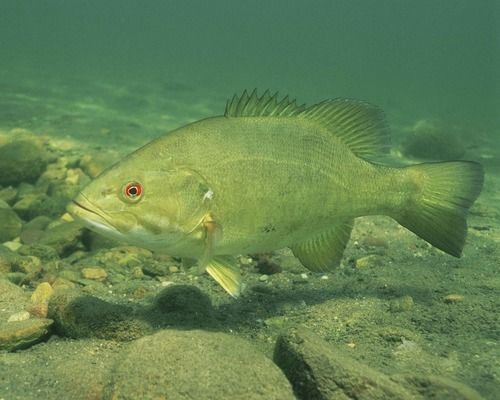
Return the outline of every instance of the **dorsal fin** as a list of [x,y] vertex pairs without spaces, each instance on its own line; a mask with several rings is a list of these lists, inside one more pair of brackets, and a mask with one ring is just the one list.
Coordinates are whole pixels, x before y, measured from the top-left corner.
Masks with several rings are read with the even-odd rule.
[[240,96],[234,95],[232,99],[227,102],[224,116],[229,117],[298,117],[312,121],[325,128],[340,139],[359,157],[369,157],[378,156],[389,151],[390,143],[390,137],[384,114],[380,109],[366,102],[348,99],[340,99],[326,100],[320,103],[307,107],[303,105],[297,105],[296,100],[289,100],[288,95],[278,101],[278,92],[272,95],[268,89],[259,97],[255,88],[250,95],[246,90]]
[[263,95],[259,97],[255,88],[249,96],[246,90],[243,92],[241,96],[234,95],[231,101],[228,101],[226,107],[224,115],[228,117],[269,116],[280,116],[280,117],[297,115],[306,109],[304,105],[297,105],[295,100],[289,100],[288,96],[286,96],[280,100],[278,100],[278,92],[271,95],[270,91],[266,90]]
[[348,99],[334,99],[324,101],[306,108],[299,116],[318,123],[326,128],[334,135],[340,138],[357,156],[364,157],[376,156],[388,152],[390,145],[390,136],[384,113],[377,107],[365,102]]

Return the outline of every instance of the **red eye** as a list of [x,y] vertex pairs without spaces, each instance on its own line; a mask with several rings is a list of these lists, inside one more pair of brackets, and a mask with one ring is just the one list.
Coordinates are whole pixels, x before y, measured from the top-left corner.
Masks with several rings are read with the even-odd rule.
[[135,200],[139,198],[142,194],[143,188],[141,184],[137,182],[131,182],[127,184],[126,184],[124,188],[124,193],[127,198]]

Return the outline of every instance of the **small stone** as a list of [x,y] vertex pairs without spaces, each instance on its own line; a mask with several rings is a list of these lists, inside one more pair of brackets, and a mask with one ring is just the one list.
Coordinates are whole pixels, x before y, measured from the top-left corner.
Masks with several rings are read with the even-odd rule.
[[252,264],[253,263],[253,259],[251,257],[241,256],[239,259],[239,263],[242,265],[248,266]]
[[326,275],[323,275],[319,278],[322,280],[328,280],[329,278],[329,276],[325,274]]
[[7,247],[10,250],[15,252],[16,251],[22,246],[22,243],[19,241],[8,241],[3,243],[3,246]]
[[266,254],[262,254],[264,255],[258,255],[257,258],[257,263],[256,268],[258,272],[262,274],[271,275],[282,272],[282,267],[271,259],[271,256]]
[[18,258],[17,254],[13,252],[4,246],[0,245],[0,273],[7,273],[11,272],[13,264],[15,263]]
[[142,267],[136,266],[138,267],[134,267],[131,272],[131,276],[135,279],[141,279],[145,276],[141,268]]
[[0,209],[10,209],[10,205],[5,201],[0,198]]
[[40,273],[42,269],[42,264],[40,259],[36,256],[24,256],[20,258],[14,267],[14,271],[21,272],[26,274],[30,276],[34,276]]
[[51,285],[54,290],[59,290],[70,289],[75,287],[75,284],[69,280],[61,277],[59,277],[55,279],[55,280]]
[[410,296],[403,296],[403,297],[396,299],[392,300],[390,304],[390,310],[393,312],[402,312],[411,310],[413,308],[414,304],[413,298]]
[[302,279],[307,280],[309,277],[307,273],[301,273],[300,276]]
[[25,244],[29,245],[37,243],[43,235],[43,230],[29,229],[23,229],[23,230],[20,235],[20,239],[23,244]]
[[46,304],[32,304],[27,307],[26,310],[29,314],[35,317],[40,318],[46,318],[48,315],[48,304],[44,303]]
[[0,208],[0,243],[9,241],[19,236],[21,232],[22,226],[22,221],[14,211],[9,208]]
[[29,193],[24,196],[17,201],[12,207],[14,211],[24,219],[31,219],[35,217],[41,213],[42,203],[46,203],[48,201],[48,197],[43,193]]
[[48,217],[43,215],[41,215],[32,219],[23,226],[23,231],[29,229],[37,230],[41,230],[41,231],[45,230],[52,220]]
[[99,281],[105,281],[108,275],[106,271],[102,268],[98,267],[86,267],[81,270],[82,276],[83,278],[88,279]]
[[449,304],[454,303],[458,303],[463,301],[464,300],[464,296],[459,294],[450,294],[446,296],[443,299],[444,302]]
[[47,304],[54,293],[54,290],[51,285],[47,282],[43,282],[38,285],[33,293],[32,292],[31,298],[31,302],[34,304]]
[[74,219],[72,215],[68,213],[64,213],[61,217],[62,220],[66,222],[70,222],[74,221]]
[[30,318],[30,313],[26,311],[21,311],[11,315],[8,319],[7,322],[13,322],[22,321],[26,320]]
[[78,248],[83,232],[82,226],[76,222],[63,222],[58,225],[46,230],[40,240],[40,244],[47,245],[54,248],[60,256],[65,256],[73,252]]
[[108,302],[82,292],[76,289],[56,291],[49,303],[49,317],[55,321],[55,328],[59,335],[75,338],[93,337],[110,340],[125,341],[136,339],[150,332],[151,328],[148,322],[143,319],[135,317],[131,308],[124,305]]
[[179,272],[179,267],[174,265],[170,265],[172,266],[169,266],[169,272],[171,273],[175,273]]
[[9,186],[0,190],[0,199],[4,200],[7,203],[11,205],[13,204],[17,196],[18,192],[14,187],[10,186]]
[[380,256],[376,255],[369,255],[360,258],[355,261],[355,264],[356,268],[365,268],[372,267],[380,265]]
[[259,277],[259,281],[264,282],[268,281],[269,280],[269,276],[267,275],[262,275]]

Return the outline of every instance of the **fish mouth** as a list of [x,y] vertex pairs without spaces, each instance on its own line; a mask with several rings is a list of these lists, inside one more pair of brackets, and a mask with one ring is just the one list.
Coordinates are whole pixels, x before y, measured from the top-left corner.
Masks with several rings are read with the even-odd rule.
[[96,210],[96,208],[84,195],[80,193],[77,197],[70,202],[67,207],[67,211],[72,215],[78,219],[82,220],[90,228],[96,228],[102,230],[111,231],[115,232],[116,228],[110,222],[100,210]]

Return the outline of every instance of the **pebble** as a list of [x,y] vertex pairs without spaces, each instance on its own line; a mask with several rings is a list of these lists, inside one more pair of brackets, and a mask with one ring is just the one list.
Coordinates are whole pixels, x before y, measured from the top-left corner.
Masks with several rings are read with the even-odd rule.
[[0,208],[0,222],[1,220],[0,229],[0,243],[4,242],[9,241],[19,236],[21,232],[22,226],[22,221],[14,211],[9,208]]
[[15,241],[8,241],[1,244],[6,247],[10,250],[15,252],[16,251],[21,247],[24,245],[19,241],[17,240],[13,240]]
[[32,256],[28,255],[21,258],[16,264],[14,269],[15,271],[24,273],[28,275],[33,276],[41,272],[42,268],[42,264],[40,258],[36,256]]
[[301,273],[300,276],[302,279],[307,280],[309,277],[307,273]]
[[414,301],[412,297],[407,295],[400,298],[395,299],[391,301],[390,306],[390,310],[393,312],[401,312],[408,311],[413,308],[414,304]]
[[0,190],[0,198],[9,204],[13,203],[17,196],[18,190],[11,186],[9,186]]
[[179,272],[179,267],[175,266],[176,265],[172,265],[170,266],[169,267],[169,272],[171,273],[175,273]]
[[366,268],[376,266],[380,264],[380,257],[376,255],[369,255],[360,258],[355,261],[355,264],[356,268]]
[[86,267],[81,270],[82,277],[86,279],[94,280],[99,281],[105,281],[108,275],[106,271],[102,268],[98,267]]
[[264,274],[265,275],[261,275],[259,278],[259,281],[264,282],[268,281],[269,280],[269,276]]
[[32,292],[31,298],[31,302],[34,304],[47,304],[54,293],[54,290],[51,285],[47,282],[43,282],[38,285],[33,293]]
[[464,300],[464,296],[459,294],[450,294],[446,296],[443,299],[444,302],[449,304],[454,303],[458,303],[463,301]]
[[12,322],[23,321],[28,320],[30,317],[30,313],[26,311],[20,311],[10,316],[7,321],[8,323]]

